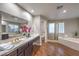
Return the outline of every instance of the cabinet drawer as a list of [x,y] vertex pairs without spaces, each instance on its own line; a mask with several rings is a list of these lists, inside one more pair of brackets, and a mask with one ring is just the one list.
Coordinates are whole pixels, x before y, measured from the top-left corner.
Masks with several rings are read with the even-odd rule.
[[18,54],[22,53],[27,47],[28,49],[28,43],[24,45],[19,48],[18,49]]
[[32,50],[33,46],[29,46],[25,51],[25,56],[32,56]]

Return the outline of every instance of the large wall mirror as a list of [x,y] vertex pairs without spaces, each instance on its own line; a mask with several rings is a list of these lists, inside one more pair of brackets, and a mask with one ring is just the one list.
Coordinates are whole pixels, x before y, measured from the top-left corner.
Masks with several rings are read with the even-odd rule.
[[9,36],[17,34],[20,34],[20,25],[26,23],[27,25],[27,21],[23,19],[13,16],[3,12],[1,12],[1,16],[2,14],[1,19],[1,32],[2,34],[6,33],[10,35]]

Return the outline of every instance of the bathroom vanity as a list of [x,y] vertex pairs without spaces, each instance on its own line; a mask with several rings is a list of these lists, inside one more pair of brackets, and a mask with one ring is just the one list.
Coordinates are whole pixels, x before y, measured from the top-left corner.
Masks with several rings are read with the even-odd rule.
[[19,39],[22,41],[15,43],[17,42],[13,43],[11,43],[15,46],[13,48],[2,51],[0,51],[0,55],[3,56],[31,56],[32,55],[33,45],[37,40],[38,42],[40,38],[39,34],[34,34],[30,37],[28,38],[24,37]]

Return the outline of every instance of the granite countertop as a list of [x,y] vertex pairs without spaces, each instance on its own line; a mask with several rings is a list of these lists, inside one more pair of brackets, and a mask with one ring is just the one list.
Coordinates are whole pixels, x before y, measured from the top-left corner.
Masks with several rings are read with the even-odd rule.
[[[20,47],[30,41],[39,36],[39,34],[32,34],[31,37],[27,38],[28,37],[18,37],[21,41],[17,43],[14,44],[12,43],[14,46],[13,48],[7,50],[1,51],[0,50],[0,55],[6,55]],[[13,38],[9,38],[8,40],[3,40],[4,41],[0,40],[1,44],[5,43],[5,42],[6,41],[6,43],[7,43],[11,43],[11,40],[15,39]]]

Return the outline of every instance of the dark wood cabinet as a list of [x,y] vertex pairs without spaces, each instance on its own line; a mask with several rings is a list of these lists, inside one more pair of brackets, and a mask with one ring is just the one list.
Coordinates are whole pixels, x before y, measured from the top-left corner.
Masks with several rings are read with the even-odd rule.
[[25,56],[32,56],[32,52],[33,46],[33,41],[34,40],[28,42],[28,48],[25,49]]
[[21,53],[17,55],[19,56],[25,56],[24,53],[25,52],[21,52]]
[[31,42],[27,42],[29,43],[22,46],[17,50],[18,52],[18,56],[31,56],[32,54],[33,45],[33,41],[29,41]]
[[32,40],[18,48],[14,51],[7,55],[5,56],[32,56],[33,46],[33,42],[34,42],[38,39],[36,38],[33,40]]
[[17,56],[17,50],[16,50],[12,52],[5,56]]
[[18,56],[22,56],[20,55],[25,56],[25,50],[27,50],[28,46],[29,48],[28,43],[27,43],[17,49],[17,52]]
[[17,49],[17,53],[19,57],[20,53],[22,55],[23,54],[24,55],[25,50],[24,52],[25,46],[25,45],[22,46]]
[[25,50],[25,56],[30,56],[31,54],[31,52],[29,51],[31,51],[29,47]]

